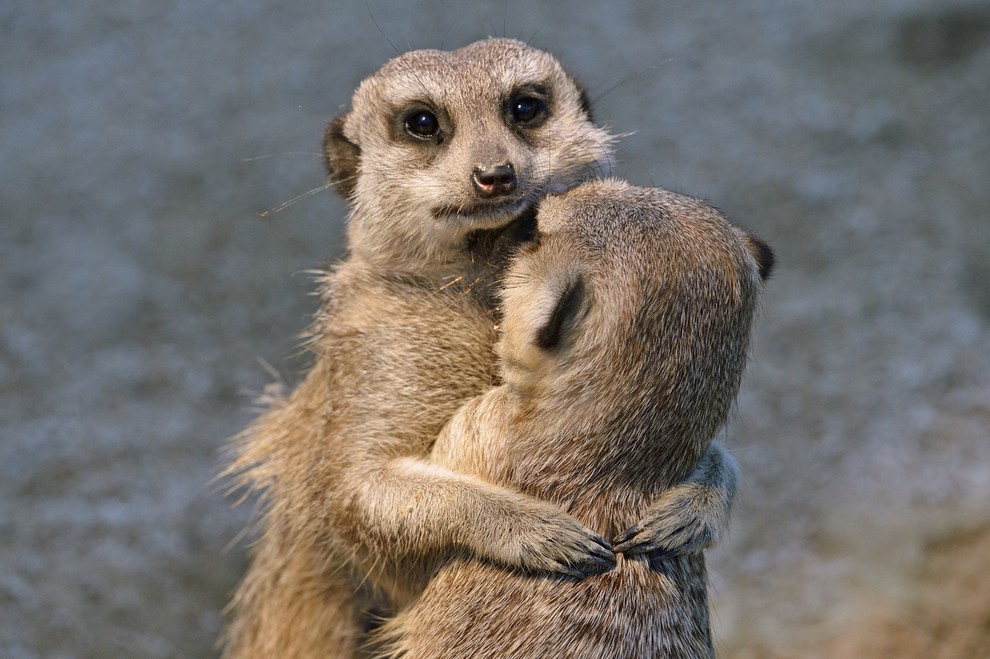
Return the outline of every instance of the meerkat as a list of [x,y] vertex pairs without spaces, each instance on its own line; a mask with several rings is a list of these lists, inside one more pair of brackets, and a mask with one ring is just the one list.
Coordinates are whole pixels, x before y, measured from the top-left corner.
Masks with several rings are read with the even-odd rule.
[[[503,330],[498,347],[503,384],[466,403],[444,429],[431,452],[435,464],[554,501],[606,537],[636,535],[626,529],[651,512],[666,491],[700,469],[738,391],[762,279],[768,276],[774,258],[767,245],[727,223],[714,209],[697,200],[656,189],[644,189],[612,180],[588,183],[541,203],[537,237],[522,249],[505,277]],[[378,631],[393,655],[407,659],[484,657],[693,658],[714,656],[709,629],[705,566],[701,552],[669,557],[650,556],[648,543],[626,545],[615,569],[580,581],[518,574],[477,558],[456,559],[438,572],[419,599]]]
[[[350,205],[347,258],[321,278],[321,304],[308,344],[315,360],[303,381],[289,395],[278,398],[234,444],[234,457],[226,473],[262,496],[262,514],[249,568],[231,603],[225,641],[226,657],[350,657],[358,652],[370,610],[394,611],[422,589],[438,557],[460,553],[519,570],[577,576],[610,568],[616,560],[608,541],[553,503],[431,464],[428,453],[438,433],[462,402],[495,384],[493,284],[504,256],[532,224],[533,207],[542,197],[607,173],[612,136],[592,122],[584,93],[554,57],[517,41],[493,38],[453,51],[414,51],[395,58],[359,85],[349,109],[328,124],[324,148],[331,180]],[[667,523],[643,527],[641,535],[670,545],[711,542],[703,530],[686,539]],[[701,530],[724,513],[721,500],[701,513]],[[726,458],[720,482],[731,483],[734,465]]]

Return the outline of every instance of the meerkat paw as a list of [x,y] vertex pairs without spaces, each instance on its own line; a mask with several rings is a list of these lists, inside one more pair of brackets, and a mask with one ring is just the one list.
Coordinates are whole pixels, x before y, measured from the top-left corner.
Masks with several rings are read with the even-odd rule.
[[582,525],[575,519],[562,511],[555,511],[549,515],[537,515],[525,521],[516,519],[503,542],[496,541],[492,546],[495,560],[506,564],[519,567],[527,571],[558,574],[579,579],[611,570],[615,565],[616,559],[610,543],[598,533]]
[[738,470],[734,460],[719,445],[712,445],[688,479],[664,492],[650,507],[645,518],[613,539],[614,551],[628,555],[651,554],[658,558],[665,558],[704,550],[714,546],[726,529],[737,486]]
[[720,516],[712,511],[703,488],[693,484],[685,484],[673,489],[653,506],[646,517],[614,539],[614,550],[625,555],[654,554],[660,559],[704,550],[717,543],[722,523]]

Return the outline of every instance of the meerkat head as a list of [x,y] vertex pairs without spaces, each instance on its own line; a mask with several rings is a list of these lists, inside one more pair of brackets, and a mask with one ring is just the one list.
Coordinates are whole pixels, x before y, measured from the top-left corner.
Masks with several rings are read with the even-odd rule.
[[566,190],[583,180],[608,174],[612,137],[592,122],[586,96],[553,56],[514,40],[489,38],[454,51],[419,50],[396,57],[360,84],[349,110],[329,123],[325,137],[325,154],[331,181],[353,205],[350,228],[353,248],[390,259],[451,260],[472,231],[501,228],[549,193]]
[[759,239],[727,223],[716,210],[698,200],[657,189],[636,188],[622,182],[610,180],[584,184],[564,194],[546,198],[539,207],[537,237],[522,247],[507,274],[504,286],[502,336],[498,346],[505,382],[520,395],[552,406],[538,413],[559,414],[571,424],[598,424],[634,418],[648,425],[646,435],[703,443],[709,441],[723,423],[738,389],[746,356],[753,313],[762,285],[774,266],[771,249]]

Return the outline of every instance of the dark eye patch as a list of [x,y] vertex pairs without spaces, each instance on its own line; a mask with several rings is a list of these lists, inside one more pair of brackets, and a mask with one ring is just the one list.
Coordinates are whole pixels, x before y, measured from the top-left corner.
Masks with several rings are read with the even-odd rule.
[[549,116],[550,106],[547,90],[543,85],[528,85],[517,89],[512,93],[506,103],[505,112],[506,122],[511,126],[527,128],[534,128],[543,124]]
[[559,345],[565,331],[572,327],[581,308],[585,292],[583,280],[579,278],[574,281],[570,285],[558,299],[554,309],[546,323],[538,330],[535,340],[536,345],[545,350],[550,350]]
[[427,101],[409,103],[394,109],[390,123],[391,138],[397,141],[411,142],[425,146],[441,144],[450,137],[452,129],[449,119],[443,111]]

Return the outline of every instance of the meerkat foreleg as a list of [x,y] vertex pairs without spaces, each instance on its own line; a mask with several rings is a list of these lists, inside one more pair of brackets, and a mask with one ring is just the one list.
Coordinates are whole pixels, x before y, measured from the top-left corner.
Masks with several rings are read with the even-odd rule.
[[651,506],[642,520],[613,539],[615,552],[631,555],[651,553],[666,557],[701,551],[717,544],[726,531],[737,488],[739,472],[736,462],[723,446],[712,444],[687,479],[663,492]]
[[439,555],[459,547],[478,557],[536,572],[551,572],[578,576],[604,571],[615,565],[615,557],[607,540],[553,504],[414,458],[398,458],[388,463],[356,492],[351,511],[361,509],[367,517],[366,533],[360,540],[371,553],[401,559],[409,553],[420,556]]

